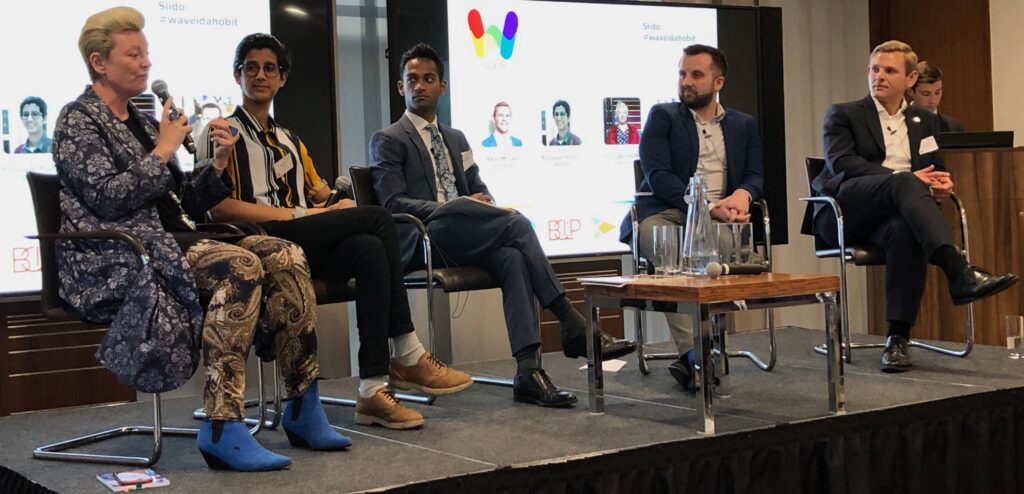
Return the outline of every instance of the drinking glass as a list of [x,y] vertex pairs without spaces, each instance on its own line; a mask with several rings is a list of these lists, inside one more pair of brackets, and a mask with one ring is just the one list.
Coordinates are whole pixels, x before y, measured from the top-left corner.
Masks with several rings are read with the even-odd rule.
[[752,227],[750,223],[716,223],[719,262],[732,265],[737,264],[751,264],[759,261],[754,257],[755,252],[753,242]]
[[683,227],[674,225],[659,225],[653,227],[653,246],[655,269],[655,274],[659,275],[674,276],[679,274],[681,269],[680,264],[680,257],[681,241],[683,234]]
[[1024,348],[1022,348],[1022,339],[1024,339],[1024,316],[1018,315],[1007,315],[1004,319],[1004,333],[1006,340],[1006,345],[1008,352],[1008,358],[1016,360],[1021,359]]

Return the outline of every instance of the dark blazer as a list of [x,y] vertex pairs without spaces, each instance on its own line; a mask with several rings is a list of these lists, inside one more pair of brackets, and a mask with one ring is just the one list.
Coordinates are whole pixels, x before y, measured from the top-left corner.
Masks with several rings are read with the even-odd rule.
[[962,123],[954,118],[944,114],[938,113],[938,116],[940,120],[939,125],[939,132],[964,132],[965,128]]
[[[827,110],[824,119],[824,146],[826,166],[822,173],[811,182],[814,193],[833,196],[838,192],[840,184],[845,180],[857,177],[876,174],[892,174],[894,170],[881,166],[886,157],[885,143],[877,110],[872,97],[868,95],[864,99],[831,105]],[[922,140],[939,132],[939,119],[932,113],[914,106],[908,106],[905,113],[911,157],[911,166],[914,171],[934,165],[937,170],[946,170],[941,155],[937,150],[921,156],[919,151]],[[806,234],[812,233],[813,217],[819,213],[825,206],[808,204],[801,231]]]
[[[689,109],[681,103],[664,103],[654,106],[650,111],[640,140],[639,153],[644,179],[638,192],[654,192],[650,195],[638,197],[636,203],[640,220],[666,209],[677,208],[684,212],[688,209],[684,199],[690,177],[696,172],[699,155],[699,146],[696,123]],[[721,121],[725,145],[726,167],[725,195],[731,194],[738,189],[746,190],[755,201],[763,195],[763,173],[762,150],[756,123],[752,116],[735,110],[727,110]],[[620,228],[620,241],[628,243],[632,233],[632,226],[628,213]]]
[[[428,150],[419,133],[409,118],[403,115],[397,122],[371,135],[369,146],[370,169],[379,204],[394,213],[408,213],[424,221],[439,206],[434,166]],[[479,167],[474,163],[463,163],[462,153],[472,150],[462,132],[442,124],[438,123],[439,130],[449,152],[459,195],[464,196],[478,193],[491,194],[479,175]],[[398,223],[399,241],[404,263],[408,263],[414,254],[420,237],[412,225]]]
[[[151,255],[151,263],[139,267],[132,250],[121,241],[66,241],[57,244],[57,260],[61,282],[60,295],[90,321],[111,323],[96,357],[124,383],[144,392],[164,392],[177,388],[192,376],[199,362],[202,335],[203,313],[193,275],[175,238],[162,227],[156,201],[176,187],[169,167],[178,167],[173,157],[169,165],[148,151],[89,86],[81,96],[64,107],[56,121],[53,143],[53,156],[60,181],[61,232],[87,232],[105,229],[126,232],[139,239]],[[206,159],[176,191],[185,210],[194,218],[203,218],[207,210],[231,193]],[[128,111],[140,121],[153,143],[157,141],[159,124],[143,114],[131,103]]]

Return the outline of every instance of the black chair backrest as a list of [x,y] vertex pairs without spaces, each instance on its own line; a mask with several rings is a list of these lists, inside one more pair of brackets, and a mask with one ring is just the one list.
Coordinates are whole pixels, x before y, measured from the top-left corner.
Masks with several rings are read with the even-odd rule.
[[349,171],[350,177],[352,181],[354,194],[357,205],[362,206],[375,206],[379,205],[373,188],[371,171],[368,167],[350,166]]
[[633,161],[634,181],[634,190],[639,191],[642,183],[644,179],[643,171],[641,167],[641,163],[639,159]]
[[[60,182],[56,175],[29,171],[27,177],[33,203],[38,233],[42,235],[58,233],[60,228],[60,216],[61,212],[59,198]],[[42,313],[52,320],[71,317],[78,318],[77,314],[59,295],[59,280],[54,241],[40,240],[39,244],[41,267],[42,283],[40,295]]]
[[[826,163],[825,159],[816,157],[805,157],[805,168],[808,196],[811,197],[818,195],[814,190],[811,184],[818,175],[825,169]],[[813,223],[814,205],[811,203],[807,203],[803,221],[802,230],[810,229]],[[830,247],[816,235],[812,235],[814,239],[815,250],[820,250],[827,249]],[[806,231],[805,234],[810,234]]]
[[811,186],[811,184],[816,177],[825,169],[826,163],[825,159],[814,157],[807,157],[805,160],[805,167],[808,191],[809,196],[814,196],[815,192]]

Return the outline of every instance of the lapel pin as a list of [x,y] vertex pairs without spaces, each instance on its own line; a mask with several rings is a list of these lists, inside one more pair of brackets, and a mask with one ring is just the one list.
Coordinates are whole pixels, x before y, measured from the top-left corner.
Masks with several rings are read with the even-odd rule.
[[915,116],[912,118],[912,122],[915,123],[919,123],[921,122],[921,118],[919,116]]

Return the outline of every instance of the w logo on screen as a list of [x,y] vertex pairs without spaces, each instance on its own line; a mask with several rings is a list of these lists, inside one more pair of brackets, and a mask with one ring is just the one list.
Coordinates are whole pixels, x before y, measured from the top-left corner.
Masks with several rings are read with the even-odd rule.
[[479,10],[473,9],[468,13],[468,24],[473,37],[475,52],[479,58],[485,58],[484,36],[488,35],[492,38],[499,49],[502,58],[508,61],[512,56],[518,28],[518,17],[514,11],[509,11],[506,15],[503,29],[499,30],[496,25],[491,25],[485,30]]

